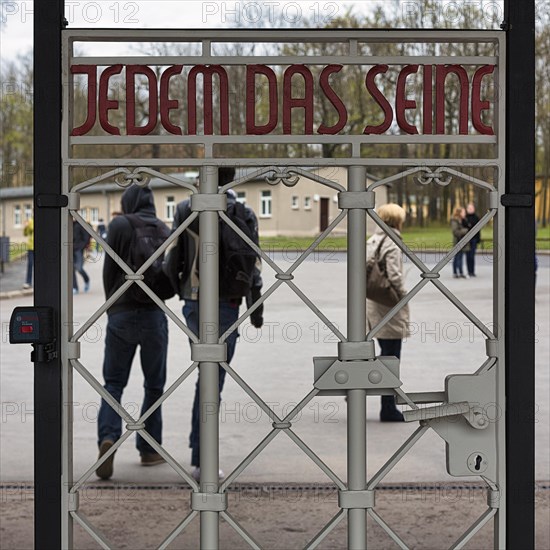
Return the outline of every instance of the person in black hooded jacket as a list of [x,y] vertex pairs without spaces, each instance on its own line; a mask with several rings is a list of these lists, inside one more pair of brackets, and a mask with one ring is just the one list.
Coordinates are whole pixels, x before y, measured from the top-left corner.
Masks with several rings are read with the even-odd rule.
[[[195,220],[183,234],[180,238],[187,239],[185,263],[190,267],[186,275],[182,278],[178,293],[184,302],[183,312],[187,325],[195,334],[199,334],[199,290],[200,286],[199,273],[199,221]],[[200,372],[196,384],[192,413],[192,423],[188,446],[192,449],[191,456],[192,474],[195,479],[200,480]],[[220,285],[219,308],[220,335],[230,328],[239,318],[239,308],[243,297],[226,295],[222,285]],[[261,297],[262,280],[258,259],[252,275],[251,288],[245,297],[247,309]],[[190,199],[180,202],[177,206],[172,229],[176,230],[191,214]],[[238,335],[237,328],[226,338],[227,348],[227,364],[231,363],[235,351]],[[219,185],[222,186],[234,181],[235,171],[234,167],[220,167],[219,172]],[[247,225],[252,226],[257,238],[258,226],[256,215],[249,206],[245,206],[244,213]],[[258,329],[263,326],[263,303],[250,316],[251,324]],[[226,191],[228,210],[235,206],[237,198],[233,190]],[[225,379],[226,371],[220,365],[219,370],[219,383],[220,401]],[[220,469],[220,479],[224,474]]]
[[[166,369],[168,338],[167,315],[152,301],[137,300],[131,292],[126,291],[108,310],[108,320],[106,332],[103,372],[106,389],[119,403],[128,380],[133,359],[139,345],[144,380],[144,397],[141,413],[145,412],[162,395],[166,379]],[[144,221],[163,224],[157,217],[151,188],[132,185],[123,194],[121,200],[123,215],[115,217],[109,225],[107,242],[122,259],[128,263],[132,241],[133,227],[126,214],[135,214]],[[121,417],[102,399],[98,420],[98,434],[99,456],[103,456],[121,436]],[[110,298],[125,282],[125,274],[108,254],[104,256],[103,281],[106,299]],[[143,467],[160,464],[165,461],[138,432],[136,443]],[[162,443],[162,424],[161,407],[159,407],[145,420],[145,429],[158,443]],[[113,454],[95,471],[99,478],[107,479],[113,475]]]

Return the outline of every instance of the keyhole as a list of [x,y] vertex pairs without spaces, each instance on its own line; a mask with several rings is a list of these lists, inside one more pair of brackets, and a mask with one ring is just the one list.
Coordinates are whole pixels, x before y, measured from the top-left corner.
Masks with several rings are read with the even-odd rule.
[[481,467],[482,457],[479,455],[477,455],[475,459],[475,465],[474,467],[476,471],[479,471]]

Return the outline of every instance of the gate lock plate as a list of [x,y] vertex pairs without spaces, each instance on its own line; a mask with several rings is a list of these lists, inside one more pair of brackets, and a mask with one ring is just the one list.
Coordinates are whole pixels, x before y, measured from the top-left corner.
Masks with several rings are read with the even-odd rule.
[[346,391],[352,389],[365,389],[369,395],[394,395],[393,389],[403,385],[399,378],[399,358],[389,357],[379,357],[373,360],[366,361],[342,361],[335,357],[320,357],[314,358],[314,387],[320,390],[320,395],[345,395]]
[[52,307],[16,307],[12,313],[10,320],[9,333],[9,338],[10,344],[30,344],[34,347],[31,356],[31,362],[49,362],[57,357],[55,332],[54,311]]
[[448,375],[445,381],[445,402],[440,405],[404,412],[405,421],[418,421],[431,427],[446,443],[446,464],[448,473],[455,477],[480,475],[496,482],[497,455],[496,446],[496,422],[502,411],[495,410],[496,398],[496,366],[483,373],[475,375]]

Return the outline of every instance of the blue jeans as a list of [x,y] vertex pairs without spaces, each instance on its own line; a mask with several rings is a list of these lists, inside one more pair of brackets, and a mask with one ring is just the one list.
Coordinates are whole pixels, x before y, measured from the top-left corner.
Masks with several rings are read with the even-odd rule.
[[84,262],[83,250],[73,250],[73,289],[78,290],[78,284],[76,276],[76,272],[80,273],[84,280],[85,284],[89,283],[89,277],[83,268]]
[[464,252],[460,251],[454,256],[453,261],[453,274],[456,275],[462,275],[463,273],[463,253]]
[[[191,465],[200,467],[200,372],[196,384],[192,415],[192,427],[189,441],[189,445],[192,450]],[[220,330],[220,335],[224,333],[231,325],[237,321],[239,313],[239,305],[228,302],[220,302],[219,314]],[[183,312],[188,328],[199,336],[199,305],[198,301],[192,300],[186,300],[183,307]],[[227,363],[230,363],[234,355],[238,333],[236,329],[226,340],[227,346]],[[220,365],[219,370],[219,386],[220,400],[225,378],[226,372]]]
[[27,262],[26,283],[27,285],[32,286],[33,265],[34,263],[34,251],[32,250],[28,250],[27,255]]
[[[380,356],[394,356],[400,358],[401,353],[402,341],[401,339],[377,339],[380,347]],[[395,408],[395,397],[392,395],[389,396],[385,395],[381,396],[382,411],[386,410],[386,412],[388,408]]]
[[394,356],[400,358],[401,353],[402,341],[401,339],[378,339],[379,346],[381,351],[380,356]]
[[469,275],[475,275],[475,255],[477,246],[477,242],[470,241],[470,247],[466,254],[466,260],[468,272]]
[[[106,389],[120,404],[123,391],[127,384],[133,359],[138,346],[140,346],[140,357],[144,380],[144,397],[141,411],[141,415],[162,395],[166,379],[166,370],[168,335],[168,328],[166,316],[160,309],[135,309],[109,314],[106,334],[103,373]],[[98,444],[107,439],[115,441],[121,437],[121,417],[102,399],[98,420]],[[146,431],[160,444],[162,443],[162,424],[161,407],[158,407],[155,411],[145,422]],[[138,433],[136,445],[141,454],[156,452]]]

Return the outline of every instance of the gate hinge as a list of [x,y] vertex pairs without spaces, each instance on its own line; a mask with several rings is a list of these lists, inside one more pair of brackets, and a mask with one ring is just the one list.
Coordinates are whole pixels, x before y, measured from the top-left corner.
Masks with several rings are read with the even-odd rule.
[[68,196],[61,194],[38,194],[36,198],[36,205],[41,208],[62,208],[68,206]]
[[509,193],[501,196],[501,204],[506,207],[531,207],[533,204],[533,196],[530,194],[523,194]]

